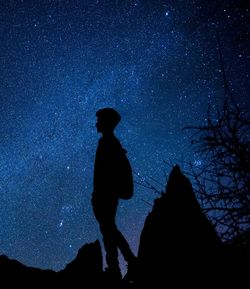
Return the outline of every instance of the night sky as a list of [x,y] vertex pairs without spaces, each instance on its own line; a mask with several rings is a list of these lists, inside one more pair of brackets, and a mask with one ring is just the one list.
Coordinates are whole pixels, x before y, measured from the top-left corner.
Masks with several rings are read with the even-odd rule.
[[[198,0],[146,1],[43,0],[7,0],[0,3],[0,200],[0,253],[20,261],[29,266],[59,270],[75,258],[79,248],[86,243],[101,239],[98,225],[93,215],[90,201],[92,190],[93,171],[95,152],[99,136],[95,128],[95,112],[102,107],[113,107],[121,113],[122,120],[115,132],[127,152],[135,173],[135,181],[147,186],[152,185],[159,191],[164,190],[167,175],[172,167],[165,163],[178,164],[185,170],[184,161],[190,161],[197,166],[202,165],[202,157],[193,152],[189,138],[190,132],[182,130],[185,126],[205,123],[208,104],[214,107],[222,103],[224,94],[222,74],[219,62],[217,36],[220,40],[227,77],[239,103],[243,104],[248,101],[249,81],[248,69],[249,65],[249,13],[246,1],[202,1]],[[117,224],[128,240],[136,255],[141,230],[146,216],[150,210],[157,193],[136,183],[133,200],[120,202],[117,218]]]

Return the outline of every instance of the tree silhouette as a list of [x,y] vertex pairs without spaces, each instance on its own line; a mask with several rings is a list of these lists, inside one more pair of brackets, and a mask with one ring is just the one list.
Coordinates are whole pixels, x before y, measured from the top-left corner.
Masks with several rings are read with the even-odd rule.
[[218,232],[223,240],[232,240],[237,237],[246,236],[250,229],[250,148],[250,131],[249,106],[237,103],[227,80],[224,68],[221,50],[219,44],[219,52],[221,69],[224,83],[225,92],[224,103],[221,109],[217,109],[215,113],[212,113],[210,107],[208,109],[206,123],[203,125],[195,127],[186,127],[189,129],[194,129],[195,131],[191,138],[196,150],[203,160],[203,164],[197,167],[191,164],[191,171],[197,185],[197,195],[200,200],[205,210],[213,220]]

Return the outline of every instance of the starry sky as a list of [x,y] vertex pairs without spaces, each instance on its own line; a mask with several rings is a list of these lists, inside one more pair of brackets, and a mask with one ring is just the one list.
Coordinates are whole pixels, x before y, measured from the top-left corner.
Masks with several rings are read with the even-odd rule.
[[248,102],[249,80],[249,10],[245,1],[185,0],[154,1],[132,0],[95,0],[8,0],[0,2],[0,202],[0,253],[16,259],[27,265],[45,269],[61,270],[76,257],[78,249],[86,243],[101,239],[97,222],[93,216],[90,200],[92,189],[94,157],[99,136],[95,128],[95,112],[101,107],[113,107],[121,113],[122,120],[115,132],[127,152],[134,170],[135,194],[132,200],[120,202],[117,217],[117,224],[128,240],[136,255],[140,235],[145,219],[157,194],[150,186],[159,191],[163,190],[172,164],[178,163],[185,170],[185,160],[199,166],[203,159],[192,150],[188,131],[183,131],[183,127],[205,123],[207,106],[215,107],[222,104],[224,91],[218,52],[218,37],[220,41],[227,77],[239,103],[243,105]]

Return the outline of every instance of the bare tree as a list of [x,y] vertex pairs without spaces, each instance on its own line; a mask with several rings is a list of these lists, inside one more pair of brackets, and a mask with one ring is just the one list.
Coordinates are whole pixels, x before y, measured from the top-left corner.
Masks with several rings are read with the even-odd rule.
[[224,105],[213,113],[209,107],[207,114],[207,119],[205,124],[197,127],[188,127],[188,129],[194,129],[194,133],[191,138],[197,152],[203,160],[203,164],[198,167],[190,163],[192,174],[196,182],[196,193],[202,204],[204,209],[214,223],[218,232],[223,240],[230,240],[243,235],[250,230],[250,130],[249,107],[237,103],[234,97],[227,81],[223,63],[221,49],[219,48],[220,61],[225,91]]

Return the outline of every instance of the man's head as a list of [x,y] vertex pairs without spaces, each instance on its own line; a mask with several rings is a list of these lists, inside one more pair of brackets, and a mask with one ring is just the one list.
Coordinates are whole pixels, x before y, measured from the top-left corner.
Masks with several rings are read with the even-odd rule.
[[96,112],[97,120],[96,127],[98,132],[104,133],[107,132],[113,132],[114,128],[117,126],[121,119],[121,117],[119,113],[115,110],[112,108],[105,108],[101,109]]

